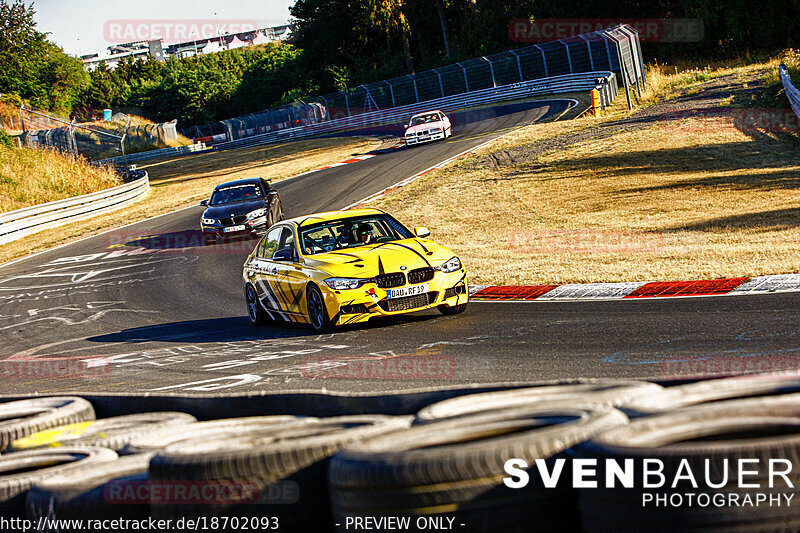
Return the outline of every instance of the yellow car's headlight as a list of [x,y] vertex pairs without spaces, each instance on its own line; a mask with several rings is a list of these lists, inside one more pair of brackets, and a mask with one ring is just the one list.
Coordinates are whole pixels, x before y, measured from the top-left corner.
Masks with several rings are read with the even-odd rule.
[[356,289],[360,287],[371,280],[369,279],[347,278],[329,278],[324,281],[329,287],[335,290],[343,290]]
[[435,269],[445,273],[448,273],[456,271],[462,268],[461,260],[457,257],[453,257],[441,265],[435,267]]

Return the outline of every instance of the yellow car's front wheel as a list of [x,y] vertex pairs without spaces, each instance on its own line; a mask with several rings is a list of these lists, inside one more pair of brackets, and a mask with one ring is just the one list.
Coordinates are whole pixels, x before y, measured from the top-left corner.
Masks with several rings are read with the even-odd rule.
[[437,309],[444,315],[453,315],[462,313],[466,310],[467,304],[466,303],[458,305],[453,306],[441,305],[437,306]]
[[314,329],[318,331],[328,331],[333,327],[327,312],[322,294],[316,285],[310,284],[307,289],[307,305],[309,322]]

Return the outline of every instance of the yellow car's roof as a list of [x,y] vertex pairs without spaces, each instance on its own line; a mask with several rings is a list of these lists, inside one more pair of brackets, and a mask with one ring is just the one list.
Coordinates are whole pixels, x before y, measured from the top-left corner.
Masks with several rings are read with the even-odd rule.
[[358,209],[334,211],[324,212],[301,216],[286,220],[285,222],[296,224],[298,226],[313,224],[344,218],[373,215],[384,214],[381,210],[373,208]]

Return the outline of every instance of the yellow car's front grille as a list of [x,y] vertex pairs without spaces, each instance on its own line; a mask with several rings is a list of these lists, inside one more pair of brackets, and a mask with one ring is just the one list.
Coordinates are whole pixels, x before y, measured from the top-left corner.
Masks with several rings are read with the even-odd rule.
[[430,293],[392,299],[385,299],[378,302],[379,306],[386,312],[393,312],[409,310],[424,307],[435,301],[437,292],[428,292]]
[[425,267],[410,271],[408,274],[408,284],[416,284],[425,282],[433,279],[435,273],[433,268],[429,267]]
[[391,273],[383,274],[376,276],[375,281],[376,285],[380,288],[390,288],[403,286],[406,283],[405,276],[401,271],[397,273]]

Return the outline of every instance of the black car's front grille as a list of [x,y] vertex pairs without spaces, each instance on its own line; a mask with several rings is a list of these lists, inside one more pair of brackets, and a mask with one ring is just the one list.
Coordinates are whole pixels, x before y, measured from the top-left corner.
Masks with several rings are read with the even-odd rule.
[[376,276],[375,281],[376,285],[380,288],[389,288],[400,287],[406,283],[405,276],[403,273],[388,273]]
[[239,225],[244,224],[246,220],[246,215],[241,215],[228,218],[220,218],[220,222],[222,226],[226,226]]
[[412,296],[391,299],[385,299],[378,302],[379,306],[386,312],[393,312],[409,310],[425,307],[435,300],[437,295],[436,291]]
[[434,269],[430,267],[425,267],[410,271],[408,274],[408,284],[416,284],[425,282],[433,279],[434,275]]

